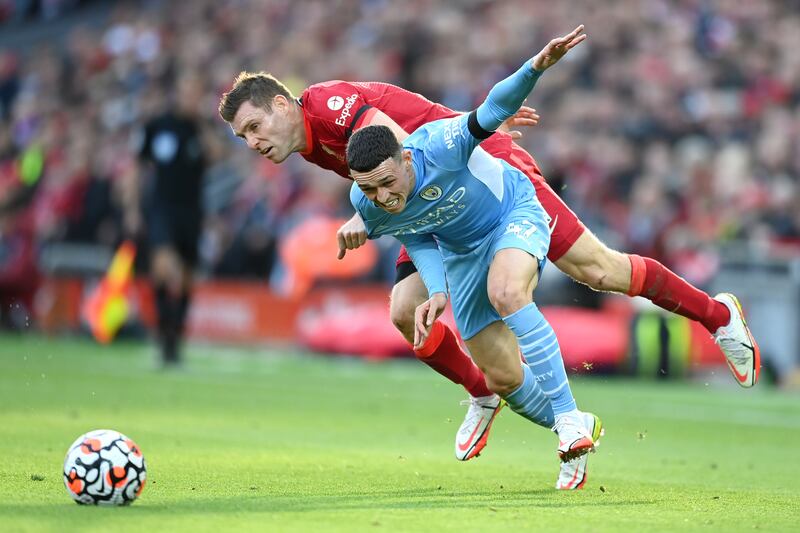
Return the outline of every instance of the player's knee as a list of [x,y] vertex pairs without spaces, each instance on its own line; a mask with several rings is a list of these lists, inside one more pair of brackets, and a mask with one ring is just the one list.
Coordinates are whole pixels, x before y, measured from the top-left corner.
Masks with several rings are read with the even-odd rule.
[[488,296],[491,304],[500,315],[505,317],[515,312],[531,302],[531,297],[527,292],[525,285],[521,282],[509,279],[503,279],[490,283],[488,287]]
[[398,298],[398,299],[393,298],[390,305],[390,318],[392,323],[404,336],[408,337],[410,335],[413,339],[416,303],[407,299]]
[[487,387],[493,392],[502,397],[507,396],[519,388],[522,383],[522,377],[521,372],[515,372],[509,369],[495,368],[482,368],[486,381]]

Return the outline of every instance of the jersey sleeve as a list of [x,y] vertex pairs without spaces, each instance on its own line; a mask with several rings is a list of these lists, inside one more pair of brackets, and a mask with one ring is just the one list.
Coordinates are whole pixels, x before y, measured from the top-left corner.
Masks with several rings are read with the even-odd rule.
[[516,113],[532,90],[541,74],[530,66],[530,61],[526,61],[515,73],[495,85],[489,93],[485,101],[475,110],[470,113],[438,121],[430,125],[424,150],[426,158],[434,165],[449,171],[456,171],[466,167],[472,152],[479,143],[492,135],[501,124]]
[[474,111],[470,113],[468,123],[470,132],[481,138],[487,138],[507,119],[513,116],[520,108],[533,89],[542,72],[534,69],[531,64],[531,60],[527,60],[518,70],[508,77],[494,85],[484,102]]
[[429,234],[406,234],[397,237],[404,244],[428,291],[429,298],[439,292],[447,294],[447,287],[445,270],[441,253],[433,236]]
[[307,116],[315,120],[316,126],[325,132],[326,136],[346,141],[368,116],[374,113],[374,108],[367,103],[361,87],[357,84],[341,81],[335,81],[310,86],[302,95],[302,103]]
[[469,115],[460,115],[455,117],[438,121],[426,126],[428,135],[423,150],[425,158],[435,166],[450,171],[456,171],[466,167],[471,154],[474,149],[483,139],[477,138],[470,133],[468,126]]

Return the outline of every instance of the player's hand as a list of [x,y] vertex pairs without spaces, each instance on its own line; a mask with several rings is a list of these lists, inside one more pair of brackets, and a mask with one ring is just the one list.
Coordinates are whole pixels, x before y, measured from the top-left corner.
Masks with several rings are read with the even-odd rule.
[[502,123],[498,130],[508,132],[511,136],[513,140],[517,140],[523,137],[523,133],[517,130],[513,130],[512,128],[519,127],[532,127],[537,125],[540,118],[535,109],[523,105],[516,114]]
[[337,230],[338,252],[338,259],[340,260],[344,258],[347,250],[353,250],[365,244],[367,240],[367,233],[365,224],[357,212],[353,217],[344,224]]
[[447,294],[439,292],[434,294],[431,298],[417,307],[415,311],[415,318],[414,349],[418,350],[425,344],[433,324],[445,309],[447,302]]
[[540,72],[544,71],[562,58],[568,51],[587,38],[587,35],[583,33],[584,25],[579,25],[570,33],[564,36],[551,40],[533,59],[531,64],[534,69]]

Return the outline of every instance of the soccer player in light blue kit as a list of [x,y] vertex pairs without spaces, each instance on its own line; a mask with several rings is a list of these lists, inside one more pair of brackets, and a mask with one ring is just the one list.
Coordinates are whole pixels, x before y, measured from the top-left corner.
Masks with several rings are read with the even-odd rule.
[[[587,431],[584,414],[578,410],[567,379],[556,335],[531,298],[549,247],[549,223],[529,179],[517,169],[483,151],[478,145],[519,109],[543,71],[559,60],[567,51],[585,39],[582,25],[569,34],[553,41],[512,75],[494,86],[484,103],[471,113],[426,124],[409,136],[401,147],[391,130],[384,126],[368,126],[357,131],[348,142],[347,157],[354,181],[350,199],[364,221],[370,238],[392,235],[405,244],[427,287],[430,299],[417,308],[415,346],[422,345],[433,323],[446,305],[449,286],[456,322],[490,389],[505,399],[512,410],[535,423],[552,428],[559,436],[558,455],[566,463],[592,451],[596,437]],[[585,472],[575,472],[572,480],[559,480],[559,484],[583,485]],[[518,349],[526,361],[521,365]]]

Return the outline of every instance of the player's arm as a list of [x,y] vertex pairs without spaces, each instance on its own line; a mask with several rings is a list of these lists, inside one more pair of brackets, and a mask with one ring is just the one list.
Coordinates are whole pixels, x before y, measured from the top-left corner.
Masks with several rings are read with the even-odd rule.
[[375,238],[380,235],[374,235],[370,236],[370,231],[374,229],[378,224],[375,220],[371,220],[368,225],[367,221],[383,215],[380,213],[369,212],[373,208],[356,183],[351,184],[350,196],[350,200],[355,212],[351,218],[337,230],[338,256],[339,261],[345,257],[347,250],[353,250],[363,245],[368,238]]
[[150,157],[150,146],[152,138],[151,126],[147,125],[135,130],[129,141],[131,151],[134,156],[131,160],[131,164],[123,174],[120,183],[123,202],[123,229],[127,237],[132,238],[141,232],[144,223],[142,215],[141,204],[142,190],[144,186],[144,178],[152,164]]
[[407,132],[390,117],[381,111],[373,108],[373,112],[369,113],[359,125],[356,129],[372,125],[383,125],[388,127],[395,135],[401,144],[411,133]]
[[567,35],[552,40],[535,56],[531,60],[527,61],[513,74],[495,85],[489,93],[486,99],[468,118],[468,127],[471,134],[478,138],[487,138],[506,120],[513,116],[519,109],[534,87],[541,74],[559,60],[572,48],[584,40],[586,36],[583,32],[584,26],[580,25]]
[[415,311],[414,350],[422,347],[427,339],[434,321],[441,315],[447,305],[447,289],[446,278],[443,260],[437,244],[430,234],[398,235],[399,240],[404,244],[428,291],[429,299],[418,306]]
[[437,134],[431,135],[425,148],[426,156],[439,167],[448,170],[455,171],[466,166],[475,147],[483,140],[491,136],[504,121],[515,114],[533,89],[542,72],[553,65],[569,50],[584,40],[583,26],[579,26],[568,35],[552,40],[533,58],[525,63],[514,73],[494,86],[483,103],[475,110],[468,114],[453,118],[437,126],[440,130]]
[[[538,122],[540,118],[535,109],[525,106],[521,106],[515,114],[503,122],[498,128],[498,130],[505,131],[511,135],[513,139],[518,139],[523,136],[520,132],[511,130],[512,127],[531,126],[535,126]],[[410,133],[406,131],[390,117],[381,111],[374,108],[361,122],[356,129],[372,125],[383,125],[389,127],[393,132],[401,144]]]
[[439,293],[447,294],[447,285],[443,260],[437,244],[433,237],[428,234],[405,234],[396,237],[404,244],[428,291],[429,296]]
[[[343,259],[347,251],[360,247],[369,239],[374,239],[382,235],[379,230],[390,215],[374,206],[367,198],[355,182],[351,185],[350,196],[350,201],[355,211],[354,216],[337,231],[338,251],[338,259]],[[351,227],[352,233],[348,234],[347,227]]]
[[344,258],[347,250],[354,250],[365,244],[367,238],[367,228],[359,212],[357,210],[354,215],[337,230],[338,251],[338,259],[340,260]]

